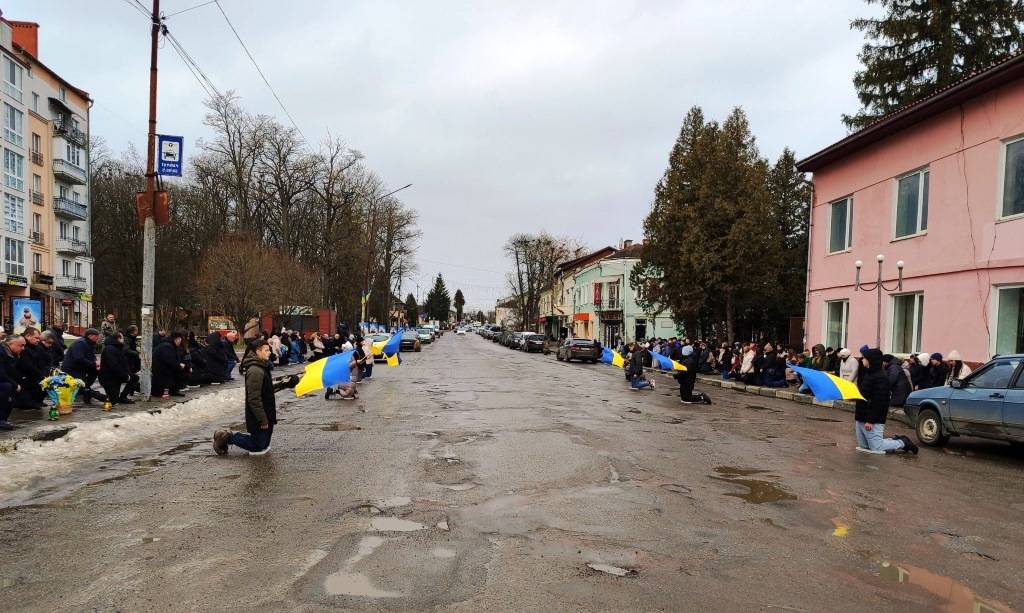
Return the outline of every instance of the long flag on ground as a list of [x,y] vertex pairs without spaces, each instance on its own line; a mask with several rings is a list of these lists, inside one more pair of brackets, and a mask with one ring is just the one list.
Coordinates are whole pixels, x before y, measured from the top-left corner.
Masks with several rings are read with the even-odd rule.
[[296,395],[301,396],[322,389],[351,381],[350,364],[355,350],[349,350],[308,364],[301,379],[295,388]]
[[388,341],[383,345],[382,352],[386,360],[389,367],[393,367],[398,366],[401,362],[399,355],[400,351],[402,333],[400,331],[396,331]]
[[602,350],[601,362],[622,368],[625,366],[625,359],[619,354],[606,347],[605,346]]
[[677,361],[676,361],[652,351],[648,351],[652,357],[652,366],[661,370],[678,371],[687,371],[686,367]]
[[810,387],[814,397],[819,401],[842,400],[865,400],[854,383],[840,378],[829,373],[787,364],[787,367],[800,375],[805,383]]

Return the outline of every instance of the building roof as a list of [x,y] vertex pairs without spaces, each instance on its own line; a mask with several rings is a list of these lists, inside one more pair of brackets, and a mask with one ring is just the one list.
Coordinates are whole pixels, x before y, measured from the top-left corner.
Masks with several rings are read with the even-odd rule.
[[860,130],[797,163],[797,169],[802,172],[813,172],[902,130],[910,127],[940,113],[1024,76],[1024,52],[1011,56],[982,69],[975,71],[921,99],[906,105],[882,117]]
[[84,99],[87,103],[92,102],[90,95],[86,91],[76,87],[47,66],[26,49],[17,43],[12,43],[13,49],[19,53],[29,58],[30,62],[45,70],[66,87],[73,91]]
[[615,259],[621,259],[634,258],[638,259],[641,257],[644,245],[643,242],[637,242],[632,244],[629,246],[619,250],[615,253],[606,258],[610,260]]
[[568,261],[558,265],[557,272],[560,273],[585,265],[593,259],[602,259],[615,253],[616,249],[610,246],[606,246],[593,252]]

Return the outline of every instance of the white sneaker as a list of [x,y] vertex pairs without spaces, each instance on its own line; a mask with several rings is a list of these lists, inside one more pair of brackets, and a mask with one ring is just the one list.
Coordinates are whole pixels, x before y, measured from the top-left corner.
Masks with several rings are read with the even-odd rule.
[[349,396],[346,396],[341,398],[343,400],[354,400],[357,398]]
[[252,451],[248,452],[248,455],[253,456],[261,456],[267,454],[271,449],[270,445],[268,447],[261,451],[255,452]]
[[873,450],[865,448],[859,446],[856,447],[856,451],[869,454],[883,455],[887,452],[880,450]]
[[218,386],[222,384],[219,382],[213,381],[215,382],[211,382],[211,385]]

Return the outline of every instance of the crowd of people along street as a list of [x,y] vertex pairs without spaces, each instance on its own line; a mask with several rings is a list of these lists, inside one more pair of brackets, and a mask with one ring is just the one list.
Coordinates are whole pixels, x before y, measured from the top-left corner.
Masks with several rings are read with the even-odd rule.
[[[133,404],[140,395],[139,374],[141,369],[139,328],[133,325],[120,329],[113,314],[108,314],[98,328],[89,328],[68,346],[65,342],[65,323],[58,320],[44,330],[28,327],[20,334],[7,334],[0,327],[0,430],[13,430],[19,427],[9,421],[12,411],[44,411],[50,401],[40,383],[56,369],[84,383],[77,396],[84,406],[101,406],[107,409],[119,405]],[[314,333],[307,339],[296,331],[263,332],[249,342],[240,364],[236,350],[239,334],[212,332],[201,340],[192,332],[158,330],[153,339],[152,368],[152,397],[163,400],[180,397],[203,386],[217,386],[236,379],[236,369],[244,376],[245,358],[255,353],[256,343],[265,342],[270,349],[265,359],[269,368],[314,361],[357,346],[363,363],[357,375],[369,376],[372,368],[372,349],[368,340],[349,334],[343,324],[333,336]],[[355,398],[355,389],[346,387],[330,391],[344,398]]]

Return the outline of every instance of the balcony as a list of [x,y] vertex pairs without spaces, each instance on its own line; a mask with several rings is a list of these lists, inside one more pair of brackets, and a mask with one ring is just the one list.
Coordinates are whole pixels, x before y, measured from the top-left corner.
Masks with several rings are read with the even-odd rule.
[[87,178],[85,170],[71,163],[61,159],[53,159],[53,170],[56,178],[74,184],[85,184]]
[[86,205],[79,203],[63,197],[58,196],[54,198],[54,208],[55,214],[82,221],[87,221],[87,209]]
[[596,300],[594,305],[595,311],[603,312],[612,311],[621,311],[623,308],[623,303],[622,298],[614,297],[607,298]]
[[70,238],[58,238],[56,241],[55,247],[58,253],[77,255],[88,255],[89,251],[88,242]]
[[41,152],[34,150],[30,152],[31,161],[35,164],[40,166],[44,166],[44,158]]
[[29,239],[32,244],[41,245],[45,244],[45,236],[43,232],[29,232]]
[[84,277],[59,275],[55,277],[55,289],[76,292],[84,292],[87,288],[87,279]]
[[30,200],[35,204],[40,205],[44,205],[44,197],[42,193],[34,190],[30,190]]
[[54,129],[54,135],[73,142],[79,146],[84,147],[86,141],[84,132],[76,128],[68,122],[62,121],[55,121],[53,125]]

